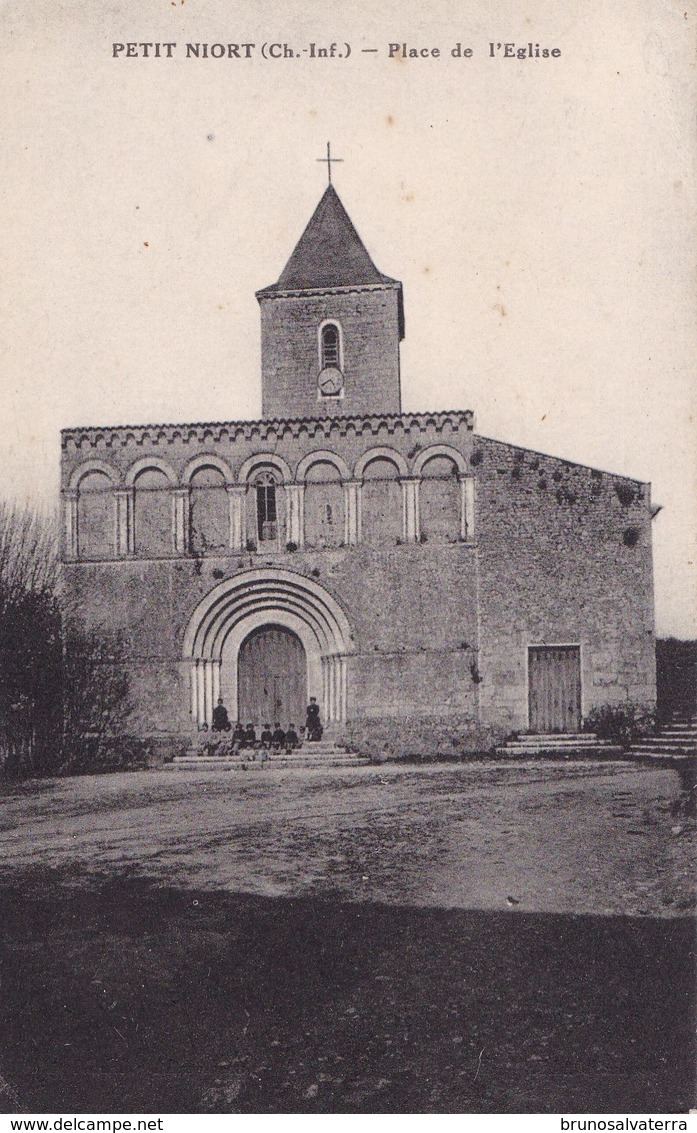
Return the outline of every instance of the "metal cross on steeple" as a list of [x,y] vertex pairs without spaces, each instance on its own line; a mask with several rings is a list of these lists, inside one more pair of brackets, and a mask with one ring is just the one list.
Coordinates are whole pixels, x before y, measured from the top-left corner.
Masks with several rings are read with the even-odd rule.
[[328,171],[328,183],[332,184],[331,167],[332,163],[343,162],[343,159],[336,158],[331,156],[330,146],[330,142],[327,142],[327,153],[326,158],[316,159],[316,161],[324,163],[326,162]]

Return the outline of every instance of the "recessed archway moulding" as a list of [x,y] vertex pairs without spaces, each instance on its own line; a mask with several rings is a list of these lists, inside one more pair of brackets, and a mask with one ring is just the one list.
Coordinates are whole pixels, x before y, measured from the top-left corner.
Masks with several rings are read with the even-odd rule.
[[274,568],[261,568],[244,572],[220,583],[198,604],[191,617],[185,633],[182,653],[188,672],[191,717],[194,724],[211,723],[213,709],[220,691],[220,674],[223,649],[230,666],[227,683],[236,706],[237,657],[241,644],[252,630],[265,625],[283,625],[297,633],[304,645],[308,667],[308,691],[321,701],[325,722],[339,722],[346,719],[347,701],[347,656],[355,650],[348,619],[335,598],[321,585],[295,572]]

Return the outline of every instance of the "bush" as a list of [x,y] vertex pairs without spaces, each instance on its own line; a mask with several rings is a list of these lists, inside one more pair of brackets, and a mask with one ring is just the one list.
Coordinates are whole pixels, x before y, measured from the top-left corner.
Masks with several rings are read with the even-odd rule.
[[388,760],[405,760],[421,762],[448,761],[459,761],[473,755],[481,755],[492,751],[501,738],[493,729],[480,724],[464,714],[433,717],[417,715],[401,717],[381,717],[349,721],[345,726],[342,739],[350,749],[377,762]]
[[0,503],[0,770],[7,776],[16,778],[54,774],[64,771],[102,770],[125,766],[143,766],[147,757],[138,741],[121,738],[127,715],[128,678],[122,643],[116,636],[99,629],[80,635],[64,626],[76,622],[73,612],[61,607],[58,596],[59,559],[57,530],[54,521],[21,506]]
[[16,505],[0,504],[0,767],[7,776],[18,777],[52,773],[61,762],[61,671],[62,657],[60,612],[56,595],[58,572],[58,550],[56,528],[51,519]]
[[102,630],[96,630],[87,635],[70,631],[65,634],[65,655],[63,671],[63,757],[61,769],[72,772],[104,770],[113,770],[121,766],[145,766],[145,755],[127,738],[129,676],[124,657],[124,647],[118,635]]
[[656,726],[655,713],[644,706],[626,702],[621,704],[605,705],[591,710],[583,724],[583,731],[591,732],[620,746],[626,747],[641,738],[653,734]]

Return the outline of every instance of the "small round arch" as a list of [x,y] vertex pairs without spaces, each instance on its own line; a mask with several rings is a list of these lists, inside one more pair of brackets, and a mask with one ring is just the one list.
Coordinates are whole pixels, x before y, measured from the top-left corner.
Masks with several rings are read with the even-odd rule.
[[291,482],[293,478],[290,467],[283,458],[273,453],[258,453],[250,457],[242,464],[238,474],[238,483],[247,484],[255,471],[264,467],[273,467],[278,471],[285,482]]
[[463,455],[459,451],[452,447],[444,444],[440,444],[430,446],[418,454],[413,465],[413,474],[416,476],[422,476],[424,465],[430,460],[437,457],[445,457],[451,459],[456,465],[460,474],[465,475],[468,473],[467,463]]
[[234,483],[234,476],[231,469],[227,463],[216,455],[203,453],[196,456],[189,461],[185,467],[182,474],[182,483],[188,484],[196,472],[202,468],[211,467],[219,471],[225,480],[226,484],[230,484]]
[[339,320],[335,318],[329,318],[322,321],[318,328],[318,345],[320,368],[333,366],[343,370],[343,329]]
[[351,479],[351,473],[349,468],[345,461],[338,455],[328,450],[316,450],[307,454],[299,463],[296,470],[296,482],[304,482],[309,471],[312,466],[317,463],[329,463],[337,470],[342,480],[346,481]]
[[126,474],[125,481],[127,485],[133,486],[138,475],[142,472],[148,469],[155,469],[161,471],[166,477],[172,487],[177,486],[177,479],[175,474],[171,467],[162,459],[155,457],[143,457],[130,466]]
[[391,461],[397,468],[400,476],[408,477],[409,473],[407,462],[403,455],[393,448],[386,446],[377,446],[370,449],[363,454],[356,463],[354,470],[354,475],[356,479],[362,480],[367,466],[371,461],[381,458]]
[[119,484],[119,476],[116,470],[110,465],[96,458],[85,461],[77,466],[71,475],[68,487],[71,491],[79,488],[79,484],[83,477],[92,472],[98,472],[102,473],[108,477],[113,485]]

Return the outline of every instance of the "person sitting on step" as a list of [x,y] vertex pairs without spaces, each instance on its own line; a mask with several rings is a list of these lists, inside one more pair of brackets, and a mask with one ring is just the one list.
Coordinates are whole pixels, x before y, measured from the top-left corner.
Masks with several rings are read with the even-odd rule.
[[273,734],[269,723],[264,723],[260,739],[262,749],[267,750],[272,746],[273,740]]
[[[244,733],[244,740],[241,746],[254,753],[257,742],[254,724],[250,722],[246,727]],[[253,758],[256,758],[253,753]]]
[[235,745],[232,737],[230,733],[227,733],[219,739],[216,745],[216,749],[215,754],[220,757],[229,757],[235,752]]
[[191,755],[204,756],[209,754],[210,740],[208,724],[205,722],[199,726],[196,736],[192,738],[191,745]]
[[272,738],[272,746],[275,751],[280,751],[284,745],[285,741],[285,732],[281,727],[280,722],[276,722],[274,726],[274,730]]
[[291,723],[288,730],[286,731],[284,741],[286,754],[291,754],[299,745],[299,740],[298,735],[295,729],[295,725]]

